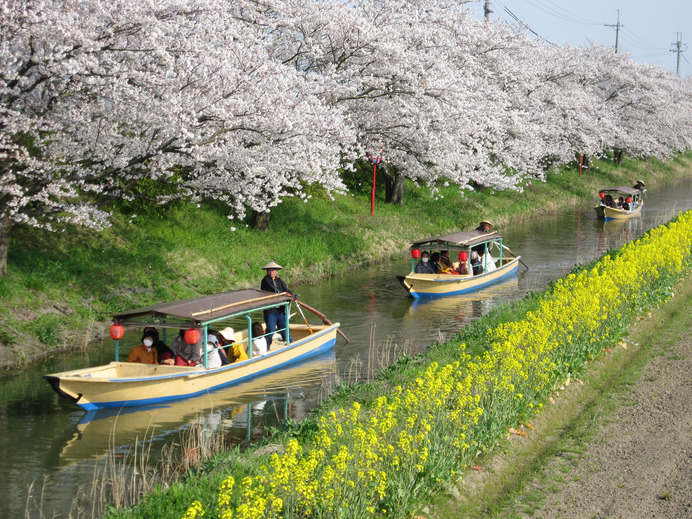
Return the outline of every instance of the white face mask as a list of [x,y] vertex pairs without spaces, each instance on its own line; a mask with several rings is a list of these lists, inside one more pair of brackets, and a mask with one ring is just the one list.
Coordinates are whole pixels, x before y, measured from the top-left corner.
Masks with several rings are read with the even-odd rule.
[[145,339],[143,342],[144,345],[149,348],[152,346],[153,342],[151,339]]
[[423,263],[427,263],[429,259],[430,258],[424,257],[423,256],[422,261]]

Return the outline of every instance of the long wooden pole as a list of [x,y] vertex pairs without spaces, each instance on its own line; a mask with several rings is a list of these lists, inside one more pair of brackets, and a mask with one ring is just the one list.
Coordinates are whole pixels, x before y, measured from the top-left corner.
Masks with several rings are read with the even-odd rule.
[[303,312],[301,307],[297,304],[299,302],[295,300],[293,301],[296,302],[296,305],[300,313],[303,318],[306,325],[308,329],[311,334],[314,333],[307,320]]
[[278,294],[274,293],[267,296],[246,300],[241,301],[224,305],[219,307],[197,312],[190,314],[193,316],[201,315],[202,314],[211,313],[229,308],[234,306],[243,304],[252,303],[272,298],[274,298],[278,295],[286,295],[286,291]]
[[[324,324],[331,325],[333,324],[324,314],[304,303],[296,299],[297,304],[312,312],[313,313],[322,320]],[[337,331],[348,343],[351,340],[337,327]]]

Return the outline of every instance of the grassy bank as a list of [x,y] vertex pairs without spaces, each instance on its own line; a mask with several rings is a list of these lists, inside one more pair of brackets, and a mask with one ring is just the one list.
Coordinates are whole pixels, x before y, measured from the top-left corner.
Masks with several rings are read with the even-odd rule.
[[319,412],[290,433],[276,436],[274,448],[232,453],[217,459],[167,492],[155,492],[135,508],[113,517],[160,517],[163,510],[168,516],[200,517],[203,510],[206,517],[408,517],[433,496],[455,491],[464,480],[464,472],[483,453],[492,451],[510,427],[517,427],[539,413],[547,399],[569,380],[584,376],[588,364],[628,334],[628,327],[653,306],[669,298],[676,283],[689,271],[692,252],[692,211],[665,225],[554,282],[547,290],[498,309],[464,329],[452,341],[434,346],[416,358],[402,358],[371,383],[341,388]]
[[199,205],[181,204],[168,209],[152,208],[137,211],[135,207],[114,213],[114,226],[100,233],[77,228],[56,234],[18,226],[10,243],[9,274],[0,280],[0,366],[14,366],[43,353],[74,346],[105,333],[111,313],[155,302],[254,286],[261,275],[261,266],[271,259],[285,266],[282,276],[293,285],[339,274],[365,263],[381,261],[401,253],[411,239],[446,231],[473,228],[481,218],[492,219],[499,228],[535,215],[593,201],[596,190],[606,184],[629,184],[637,177],[652,185],[691,173],[692,152],[664,163],[655,160],[644,162],[625,160],[619,167],[609,161],[597,161],[580,177],[575,169],[566,168],[559,174],[550,174],[547,181],[527,184],[523,193],[482,190],[462,195],[453,187],[428,188],[406,183],[405,206],[391,206],[377,200],[374,218],[370,217],[368,190],[330,197],[314,189],[309,203],[288,198],[271,212],[271,229],[267,232],[252,231],[245,223],[229,220],[225,208],[211,203]]

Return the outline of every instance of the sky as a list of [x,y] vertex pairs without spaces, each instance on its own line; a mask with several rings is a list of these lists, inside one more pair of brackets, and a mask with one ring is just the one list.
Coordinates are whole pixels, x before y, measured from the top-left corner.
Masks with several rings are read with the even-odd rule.
[[[517,19],[540,37],[553,43],[578,45],[600,44],[615,47],[618,16],[621,25],[619,33],[619,52],[629,54],[635,61],[658,65],[672,72],[677,72],[677,40],[681,32],[682,49],[691,49],[681,54],[679,74],[684,78],[692,76],[692,0],[491,0],[491,20],[517,24]],[[476,12],[473,18],[482,18],[485,1],[478,1],[472,7]]]

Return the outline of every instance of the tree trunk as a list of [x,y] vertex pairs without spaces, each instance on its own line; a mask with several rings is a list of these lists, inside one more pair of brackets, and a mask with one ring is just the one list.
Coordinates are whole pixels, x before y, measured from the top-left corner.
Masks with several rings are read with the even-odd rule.
[[7,213],[0,214],[0,276],[5,276],[7,272],[7,262],[10,232],[12,227],[12,223]]
[[584,154],[582,157],[582,167],[588,169],[590,166],[590,159],[588,155]]
[[404,187],[404,176],[395,166],[386,166],[382,169],[385,182],[386,193],[385,196],[385,202],[398,205],[403,205]]
[[623,150],[619,149],[615,149],[614,152],[614,160],[616,164],[620,165],[624,154]]
[[261,212],[253,210],[251,218],[251,225],[252,229],[260,231],[269,231],[270,216],[270,212]]

